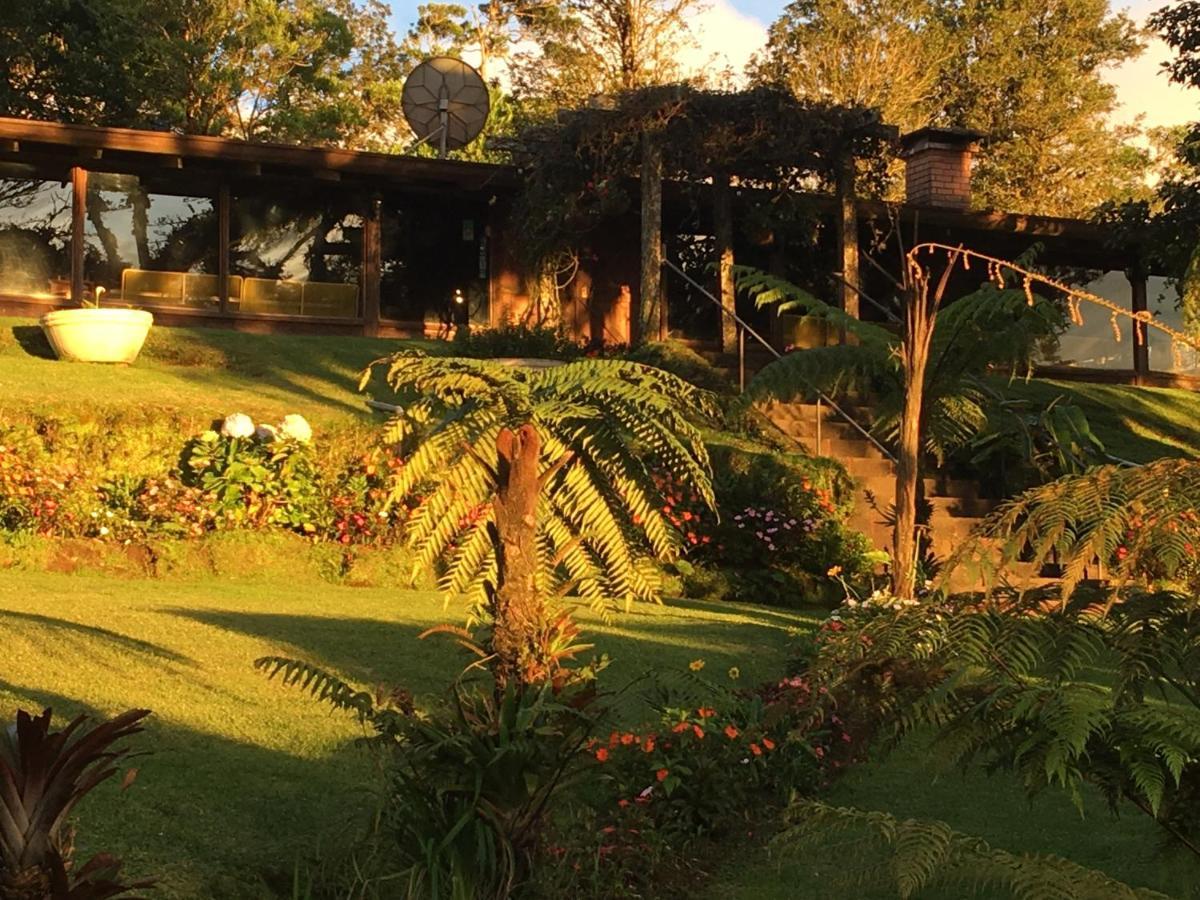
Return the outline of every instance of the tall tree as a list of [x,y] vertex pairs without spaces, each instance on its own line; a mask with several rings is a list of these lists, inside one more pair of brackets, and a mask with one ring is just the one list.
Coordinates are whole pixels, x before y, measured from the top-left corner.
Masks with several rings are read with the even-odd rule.
[[1146,158],[1126,145],[1132,130],[1109,127],[1107,117],[1116,105],[1115,89],[1103,80],[1103,72],[1141,52],[1133,25],[1123,14],[1110,14],[1104,0],[795,0],[772,28],[767,47],[751,68],[755,79],[784,83],[800,96],[879,106],[886,119],[908,129],[928,124],[965,126],[986,133],[989,143],[976,172],[975,199],[977,206],[1058,215],[1083,215],[1105,200],[1125,198],[1137,192]]
[[548,99],[558,106],[577,106],[589,97],[678,81],[682,74],[678,52],[695,41],[690,30],[691,18],[704,7],[703,0],[568,0],[560,12],[529,19],[532,48],[515,55],[513,73],[515,93],[523,97]]
[[359,146],[389,146],[404,129],[398,102],[406,61],[389,28],[387,7],[378,0],[48,0],[44,3],[4,4],[0,10],[0,51],[10,62],[0,74],[0,113],[91,124],[164,127],[191,133]]

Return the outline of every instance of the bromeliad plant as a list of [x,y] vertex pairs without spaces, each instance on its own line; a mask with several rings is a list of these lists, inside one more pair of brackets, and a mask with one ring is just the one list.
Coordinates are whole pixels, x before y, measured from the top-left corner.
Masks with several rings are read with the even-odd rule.
[[129,893],[150,883],[124,884],[120,879],[121,862],[106,854],[98,854],[79,867],[74,866],[74,830],[69,821],[74,808],[94,787],[116,774],[129,751],[116,745],[142,730],[139,722],[149,714],[149,710],[131,710],[106,722],[90,724],[84,715],[76,718],[60,731],[51,730],[51,712],[48,708],[38,717],[18,710],[15,724],[0,732],[0,897],[4,900],[58,900],[95,900],[133,896]]
[[442,561],[441,586],[449,597],[465,597],[487,630],[483,650],[498,685],[539,683],[553,677],[572,648],[563,644],[570,620],[553,608],[555,599],[572,594],[598,610],[659,597],[660,585],[655,561],[676,558],[683,546],[682,536],[666,517],[655,474],[666,473],[693,488],[710,509],[714,504],[708,455],[693,419],[715,413],[709,395],[678,377],[652,367],[620,360],[584,360],[548,369],[519,369],[485,360],[429,357],[415,351],[376,361],[363,375],[362,388],[380,368],[392,389],[409,401],[388,424],[384,440],[407,450],[406,463],[393,484],[392,503],[424,494],[408,520],[407,535],[418,571]]

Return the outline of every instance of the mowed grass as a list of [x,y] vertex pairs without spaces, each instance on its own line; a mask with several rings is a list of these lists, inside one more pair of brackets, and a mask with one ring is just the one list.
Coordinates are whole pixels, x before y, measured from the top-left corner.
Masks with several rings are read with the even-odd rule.
[[142,413],[192,414],[202,419],[242,409],[264,419],[298,411],[318,425],[332,425],[369,416],[363,395],[357,392],[358,375],[370,362],[404,347],[438,347],[436,342],[390,340],[351,336],[257,335],[212,328],[153,328],[139,357],[131,367],[56,361],[35,320],[0,317],[0,417],[6,409],[34,410],[41,414],[77,413],[82,409],[113,410],[135,406]]
[[[901,819],[939,820],[963,833],[985,839],[994,848],[1022,854],[1055,854],[1139,888],[1148,888],[1181,900],[1200,898],[1200,863],[1190,853],[1166,850],[1162,832],[1140,812],[1126,806],[1115,819],[1098,793],[1087,794],[1082,815],[1062,791],[1050,790],[1031,799],[1011,777],[974,771],[966,774],[937,764],[937,747],[918,737],[910,740],[896,752],[850,773],[821,799],[836,806],[886,812]],[[856,833],[846,832],[800,854],[757,848],[744,850],[719,868],[701,898],[708,900],[895,900],[896,891],[856,880],[863,857],[855,846]],[[971,893],[960,886],[923,891],[916,895],[923,900],[961,900],[965,897],[1010,898],[1013,894],[999,890]],[[878,865],[884,856],[867,857]]]
[[[16,707],[52,707],[60,722],[80,712],[107,716],[135,706],[153,710],[145,733],[136,737],[138,779],[124,794],[109,782],[80,809],[79,851],[85,855],[105,849],[126,858],[129,873],[159,878],[158,896],[173,898],[246,898],[290,896],[290,876],[296,857],[313,852],[322,841],[351,832],[370,805],[364,791],[371,782],[369,756],[353,743],[364,732],[355,721],[253,671],[253,659],[274,654],[304,658],[364,685],[386,683],[408,687],[424,707],[437,702],[466,661],[449,640],[416,638],[428,625],[462,619],[434,594],[334,586],[317,580],[131,580],[10,570],[0,573],[0,631],[4,636],[0,715],[9,720]],[[781,670],[789,628],[809,620],[777,610],[686,602],[657,607],[640,606],[607,624],[583,615],[588,637],[615,661],[603,678],[610,688],[621,688],[651,668],[684,670],[692,659],[703,658],[717,677],[736,664],[747,682],[773,677]],[[634,705],[631,691],[619,714],[630,721],[648,714]]]

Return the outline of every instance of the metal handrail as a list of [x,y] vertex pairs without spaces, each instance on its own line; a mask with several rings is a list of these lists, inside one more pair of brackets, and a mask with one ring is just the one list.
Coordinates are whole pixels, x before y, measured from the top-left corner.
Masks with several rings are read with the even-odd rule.
[[[782,354],[734,311],[728,309],[706,288],[669,259],[664,259],[663,263],[716,305],[723,315],[731,318],[740,329],[739,348],[739,380],[743,389],[745,380],[744,368],[745,334],[750,334],[777,359],[782,358]],[[827,404],[892,462],[897,463],[896,457],[870,432],[836,403],[806,379],[802,378],[805,384],[815,393],[819,400]],[[817,452],[820,453],[820,443],[818,438]]]

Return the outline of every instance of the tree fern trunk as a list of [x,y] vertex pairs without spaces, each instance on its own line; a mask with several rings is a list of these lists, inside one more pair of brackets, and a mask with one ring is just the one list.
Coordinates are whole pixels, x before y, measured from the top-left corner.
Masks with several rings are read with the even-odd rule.
[[498,583],[492,598],[491,650],[495,655],[493,669],[499,689],[510,683],[520,684],[538,681],[545,672],[545,660],[540,643],[545,631],[545,606],[537,585],[538,558],[536,538],[541,440],[534,426],[528,423],[515,431],[505,428],[498,436],[498,490],[494,501]]
[[639,343],[654,338],[661,338],[661,323],[666,320],[659,305],[663,302],[662,268],[663,263],[662,228],[662,183],[663,159],[661,146],[653,135],[646,133],[642,137],[643,145],[640,185],[641,197],[641,270],[639,308],[633,341]]
[[737,351],[738,326],[734,317],[736,313],[736,294],[733,274],[734,260],[734,229],[731,186],[729,175],[719,174],[714,178],[712,195],[718,278],[718,294],[723,311],[721,318],[721,350],[728,353]]

